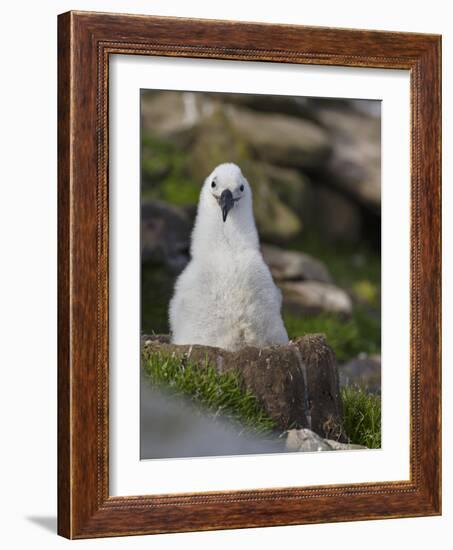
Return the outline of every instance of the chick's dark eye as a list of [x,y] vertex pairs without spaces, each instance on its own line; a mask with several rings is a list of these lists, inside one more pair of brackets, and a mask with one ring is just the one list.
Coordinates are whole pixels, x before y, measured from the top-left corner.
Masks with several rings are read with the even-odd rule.
[[240,187],[240,191],[243,192],[244,190],[244,185],[241,185]]
[[216,182],[214,181],[211,182],[211,187],[214,188],[216,187]]

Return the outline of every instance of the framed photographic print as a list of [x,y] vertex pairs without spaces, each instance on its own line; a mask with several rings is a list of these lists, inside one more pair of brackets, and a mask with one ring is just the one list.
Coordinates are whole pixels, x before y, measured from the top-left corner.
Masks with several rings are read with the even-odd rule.
[[441,513],[440,246],[440,108],[440,37],[432,35],[77,12],[59,15],[58,195],[59,213],[58,532],[67,538],[78,538],[434,515]]

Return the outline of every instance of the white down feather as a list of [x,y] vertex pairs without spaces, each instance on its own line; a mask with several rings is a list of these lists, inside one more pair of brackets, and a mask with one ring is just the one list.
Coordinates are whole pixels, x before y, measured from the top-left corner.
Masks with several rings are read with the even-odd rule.
[[[274,283],[270,272],[261,255],[258,236],[253,215],[251,188],[237,165],[229,163],[219,165],[205,181],[200,194],[199,204],[191,241],[191,260],[177,280],[169,311],[172,342],[176,344],[198,344],[217,347],[232,351],[248,346],[262,347],[267,345],[288,343],[288,337],[281,316],[281,293]],[[223,190],[230,190],[234,198],[234,204],[224,222],[218,201]]]

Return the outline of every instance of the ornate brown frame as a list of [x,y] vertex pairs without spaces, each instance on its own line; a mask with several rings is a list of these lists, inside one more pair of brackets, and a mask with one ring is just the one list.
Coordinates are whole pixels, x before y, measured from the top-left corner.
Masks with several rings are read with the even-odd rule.
[[[58,533],[69,538],[77,538],[248,527],[432,515],[441,514],[441,413],[440,326],[441,264],[440,249],[441,181],[441,85],[440,80],[441,38],[435,35],[339,29],[80,12],[70,12],[58,16],[58,157],[59,307],[58,382]],[[108,161],[108,61],[111,54],[132,54],[367,67],[410,70],[411,86],[411,384],[411,422],[410,481],[148,496],[110,497],[108,487]]]

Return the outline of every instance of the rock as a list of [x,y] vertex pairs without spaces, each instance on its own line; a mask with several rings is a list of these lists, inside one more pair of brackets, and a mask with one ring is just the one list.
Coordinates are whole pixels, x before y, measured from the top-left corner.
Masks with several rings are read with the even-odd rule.
[[379,213],[381,202],[381,176],[380,117],[367,115],[350,109],[338,109],[322,108],[317,111],[316,117],[329,133],[333,149],[332,154],[327,161],[325,167],[326,174],[331,182],[350,194],[361,203],[374,209],[375,212]]
[[354,444],[344,443],[334,440],[322,438],[314,432],[308,429],[293,429],[288,431],[286,442],[286,448],[288,451],[305,452],[331,451],[336,450],[350,450],[367,449],[363,446]]
[[247,144],[233,129],[223,108],[218,108],[197,127],[189,162],[189,170],[195,180],[203,181],[210,172],[219,164],[225,162],[234,162],[240,166],[242,171],[252,187],[255,218],[261,236],[266,239],[282,241],[292,238],[300,232],[302,228],[301,222],[297,215],[279,198],[276,187],[272,185],[266,166],[251,159],[251,153]]
[[255,161],[263,172],[272,189],[279,199],[295,213],[296,213],[303,224],[306,218],[306,214],[313,209],[313,198],[314,198],[312,186],[310,181],[306,175],[296,169],[279,166],[263,162]]
[[183,210],[157,200],[142,202],[141,211],[142,217],[141,230],[142,261],[149,261],[156,264],[166,265],[176,272],[182,271],[189,259],[190,235],[192,225],[188,216]]
[[229,95],[212,93],[209,95],[218,97],[221,101],[248,108],[255,111],[273,113],[280,113],[310,120],[317,122],[316,113],[320,106],[329,108],[344,109],[368,115],[379,116],[380,112],[380,102],[373,100],[364,100],[336,98],[316,98],[296,96],[257,94],[244,94],[234,93]]
[[377,355],[368,356],[364,354],[357,357],[339,367],[340,383],[343,386],[349,386],[349,385],[361,387],[369,393],[380,394],[381,390],[381,356]]
[[312,431],[308,429],[292,429],[287,432],[286,447],[288,451],[311,452],[318,451],[333,450],[324,438],[322,438]]
[[314,194],[313,199],[314,204],[312,222],[322,236],[332,243],[341,242],[355,243],[361,238],[362,228],[362,218],[359,206],[348,197],[334,189],[324,185],[313,185]]
[[315,166],[324,161],[330,153],[330,147],[328,138],[324,130],[310,121],[280,114],[257,113],[247,109],[231,107],[225,110],[230,122],[235,131],[250,147],[259,160],[290,167],[305,168]]
[[283,293],[283,306],[289,310],[299,313],[318,314],[324,312],[342,315],[349,317],[352,313],[352,301],[348,294],[343,290],[331,284],[317,281],[285,281],[277,283]]
[[307,176],[298,170],[265,163],[259,163],[260,168],[263,172],[273,191],[277,194],[280,201],[294,212],[302,222],[302,226],[312,226],[324,238],[332,243],[342,242],[355,243],[360,239],[362,232],[362,213],[360,205],[349,196],[341,192],[337,188],[327,185],[321,181],[309,180]]
[[180,356],[182,361],[188,358],[200,368],[205,368],[207,363],[215,367],[219,373],[235,369],[239,374],[242,386],[253,393],[264,410],[276,423],[281,430],[296,428],[310,428],[323,436],[337,439],[342,436],[341,420],[342,416],[342,404],[340,395],[338,374],[335,356],[322,335],[307,335],[284,346],[274,346],[262,349],[250,347],[234,352],[230,352],[217,348],[195,345],[179,346],[164,342],[161,337],[142,336],[142,357],[159,352],[163,356]]
[[288,250],[284,250],[275,246],[267,245],[262,245],[261,249],[265,262],[269,267],[275,280],[280,281],[309,280],[330,283],[332,279],[326,267],[322,262],[307,254]]
[[222,94],[221,99],[226,102],[243,107],[246,107],[254,111],[272,113],[277,113],[284,114],[301,118],[310,118],[311,110],[309,98],[294,96],[273,95],[261,94],[230,94],[226,95]]
[[346,101],[346,107],[351,109],[359,113],[374,117],[380,117],[381,113],[381,103],[379,100],[357,99],[350,99]]
[[193,138],[195,128],[205,117],[209,116],[213,108],[213,103],[208,94],[200,94],[192,92],[162,91],[147,90],[142,93],[141,112],[143,130],[149,133],[171,141],[181,146],[187,146]]
[[254,454],[285,452],[283,438],[266,438],[249,430],[227,418],[206,414],[205,410],[197,407],[186,398],[151,387],[146,378],[142,377],[140,388],[141,405],[140,410],[140,459],[212,456]]
[[265,173],[256,165],[250,163],[244,165],[243,171],[252,187],[253,195],[254,215],[261,238],[273,242],[284,242],[298,235],[302,229],[302,223],[300,219],[285,203],[281,201],[277,193],[277,189],[272,185]]
[[220,105],[215,107],[209,116],[204,117],[197,126],[194,140],[191,146],[189,160],[188,169],[195,180],[202,182],[212,171],[216,166],[224,162],[233,162],[241,166],[249,158],[246,145],[238,136],[234,135],[228,119],[225,114],[223,106]]

